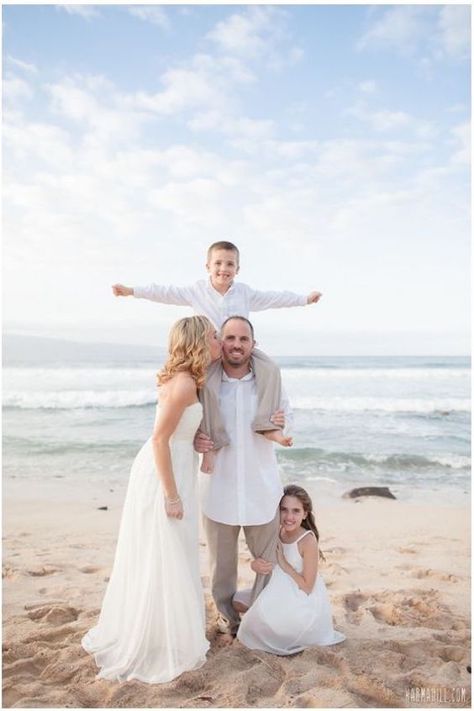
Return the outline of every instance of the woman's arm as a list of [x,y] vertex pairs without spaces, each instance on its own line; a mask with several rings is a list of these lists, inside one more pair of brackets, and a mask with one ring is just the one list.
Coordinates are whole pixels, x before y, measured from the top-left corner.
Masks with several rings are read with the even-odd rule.
[[318,543],[314,535],[309,535],[304,538],[300,544],[303,561],[303,572],[300,574],[289,564],[284,555],[280,542],[278,543],[277,552],[277,559],[278,563],[285,573],[289,575],[295,581],[299,588],[309,595],[313,590],[317,576],[319,552]]
[[166,499],[166,509],[169,516],[182,518],[183,511],[172,468],[171,456],[169,441],[177,426],[185,408],[196,401],[196,387],[193,379],[186,373],[179,373],[167,384],[166,395],[160,402],[160,411],[153,430],[152,441],[155,465]]

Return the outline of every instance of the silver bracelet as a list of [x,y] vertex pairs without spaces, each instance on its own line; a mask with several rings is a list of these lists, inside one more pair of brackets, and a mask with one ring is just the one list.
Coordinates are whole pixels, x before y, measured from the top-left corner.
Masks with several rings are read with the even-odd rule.
[[167,497],[165,497],[167,503],[171,505],[179,503],[181,500],[182,499],[178,496],[177,498],[172,500]]

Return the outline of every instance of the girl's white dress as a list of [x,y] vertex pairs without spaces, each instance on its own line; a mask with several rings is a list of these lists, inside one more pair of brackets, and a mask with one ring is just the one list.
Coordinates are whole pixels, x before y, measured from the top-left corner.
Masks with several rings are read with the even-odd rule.
[[[279,655],[290,655],[301,651],[308,647],[332,645],[343,641],[345,636],[333,628],[331,607],[325,583],[319,571],[313,589],[309,595],[302,591],[291,577],[276,564],[269,582],[243,617],[238,633],[238,639],[248,648],[261,650]],[[283,543],[284,556],[299,574],[303,569],[303,560],[298,549],[298,542],[307,534],[315,535],[310,531],[306,531],[294,542],[290,544]],[[234,599],[245,602],[246,590],[236,594]]]
[[184,515],[182,521],[166,516],[162,488],[155,469],[151,437],[145,444],[133,463],[123,510],[112,573],[106,590],[98,623],[82,639],[83,648],[94,655],[99,671],[98,677],[121,681],[136,679],[150,683],[168,682],[183,672],[203,666],[210,643],[205,636],[205,609],[199,567],[197,468],[198,458],[193,448],[193,439],[202,417],[202,405],[197,402],[186,408],[170,441],[172,464],[177,487],[183,503]]

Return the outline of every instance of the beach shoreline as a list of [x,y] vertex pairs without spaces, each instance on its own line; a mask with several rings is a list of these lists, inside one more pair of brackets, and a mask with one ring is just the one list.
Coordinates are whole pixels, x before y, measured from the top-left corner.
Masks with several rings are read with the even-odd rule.
[[[455,707],[443,691],[457,695],[460,707],[470,705],[469,642],[470,614],[469,514],[468,507],[408,504],[393,500],[370,498],[343,501],[339,506],[318,506],[317,517],[326,562],[321,568],[331,599],[336,627],[346,634],[347,641],[334,647],[311,649],[287,659],[245,649],[237,640],[230,647],[221,647],[215,629],[215,609],[210,597],[206,545],[203,535],[200,542],[202,578],[206,599],[211,650],[205,667],[164,685],[147,685],[136,681],[119,684],[94,678],[97,672],[93,659],[80,648],[80,637],[95,623],[112,565],[124,492],[108,492],[117,496],[104,502],[97,490],[83,490],[83,497],[49,499],[24,490],[21,497],[7,487],[4,503],[3,536],[4,707],[246,707],[339,707],[343,706],[408,707]],[[245,586],[251,581],[250,555],[241,540],[239,585]],[[425,689],[424,702],[410,703],[415,697],[416,689]]]

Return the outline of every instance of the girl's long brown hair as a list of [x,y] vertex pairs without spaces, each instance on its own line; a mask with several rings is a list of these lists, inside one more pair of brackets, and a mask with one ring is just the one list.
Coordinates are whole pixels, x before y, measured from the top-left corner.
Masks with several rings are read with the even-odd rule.
[[158,386],[168,382],[177,372],[185,371],[189,372],[195,381],[197,388],[201,388],[204,383],[207,368],[210,362],[210,352],[208,336],[213,327],[208,318],[201,315],[182,318],[176,322],[171,329],[169,336],[168,351],[168,357],[163,367],[157,374]]

